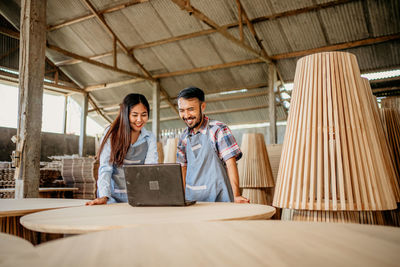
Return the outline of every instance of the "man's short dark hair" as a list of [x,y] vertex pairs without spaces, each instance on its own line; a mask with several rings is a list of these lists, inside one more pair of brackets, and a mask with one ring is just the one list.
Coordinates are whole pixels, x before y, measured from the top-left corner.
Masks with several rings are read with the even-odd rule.
[[204,93],[200,88],[194,87],[189,87],[180,91],[177,97],[177,99],[183,98],[186,99],[197,98],[200,102],[204,102],[205,98]]

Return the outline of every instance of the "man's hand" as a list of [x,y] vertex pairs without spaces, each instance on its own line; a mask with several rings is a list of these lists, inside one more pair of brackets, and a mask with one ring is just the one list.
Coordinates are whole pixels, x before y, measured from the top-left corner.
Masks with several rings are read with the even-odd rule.
[[103,197],[101,198],[97,198],[91,201],[86,202],[86,205],[98,205],[107,204],[108,197],[107,199],[107,197]]
[[235,196],[234,198],[234,202],[237,203],[250,203],[250,200],[242,196]]

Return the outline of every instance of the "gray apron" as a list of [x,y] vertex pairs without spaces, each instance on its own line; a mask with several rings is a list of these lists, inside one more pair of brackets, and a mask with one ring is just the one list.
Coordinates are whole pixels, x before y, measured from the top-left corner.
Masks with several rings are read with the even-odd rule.
[[233,202],[234,199],[231,186],[225,166],[217,155],[217,154],[209,139],[209,128],[207,124],[207,134],[198,133],[192,136],[188,136],[186,152],[187,158],[187,170],[185,195],[187,200],[192,200],[208,202]]
[[[111,182],[111,199],[109,199],[107,203],[124,202],[128,202],[127,194],[125,177],[123,168],[122,167],[114,167]],[[123,164],[144,164],[148,149],[148,144],[149,143],[145,142],[135,147],[131,144],[125,157]]]

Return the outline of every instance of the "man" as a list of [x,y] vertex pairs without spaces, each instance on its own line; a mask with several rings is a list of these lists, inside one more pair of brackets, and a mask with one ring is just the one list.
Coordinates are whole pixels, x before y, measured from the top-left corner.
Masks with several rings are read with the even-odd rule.
[[241,196],[239,188],[239,180],[236,162],[241,158],[242,153],[230,130],[224,123],[210,119],[203,114],[206,104],[204,101],[204,93],[201,89],[194,87],[190,87],[181,91],[178,95],[178,99],[179,115],[188,127],[181,135],[178,143],[177,152],[177,162],[181,164],[186,197],[188,200],[192,200],[212,202],[226,202],[249,203],[249,200]]

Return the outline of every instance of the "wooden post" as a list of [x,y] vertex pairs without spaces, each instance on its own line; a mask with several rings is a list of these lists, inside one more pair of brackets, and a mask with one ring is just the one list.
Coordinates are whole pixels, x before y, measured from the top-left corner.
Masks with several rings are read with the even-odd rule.
[[277,73],[275,65],[271,64],[269,64],[269,77],[268,75],[269,83],[269,120],[270,124],[269,128],[270,136],[270,144],[277,144],[277,135],[276,116],[276,108],[275,93],[277,85],[276,81],[277,79]]
[[21,0],[21,7],[20,53],[19,64],[19,102],[17,139],[16,150],[14,153],[14,163],[16,167],[15,176],[15,198],[38,197],[39,193],[40,165],[41,143],[42,109],[43,85],[45,66],[46,20],[46,0]]
[[86,155],[86,126],[87,122],[88,106],[88,94],[86,93],[87,94],[83,94],[82,106],[80,107],[82,108],[81,113],[81,125],[79,143],[79,156],[81,157],[85,157]]
[[68,95],[63,96],[65,97],[64,105],[63,122],[63,131],[62,129],[63,134],[66,134],[67,132],[67,127],[68,111]]
[[152,131],[156,137],[157,142],[159,141],[160,129],[160,86],[159,82],[157,82],[153,84],[152,98]]

